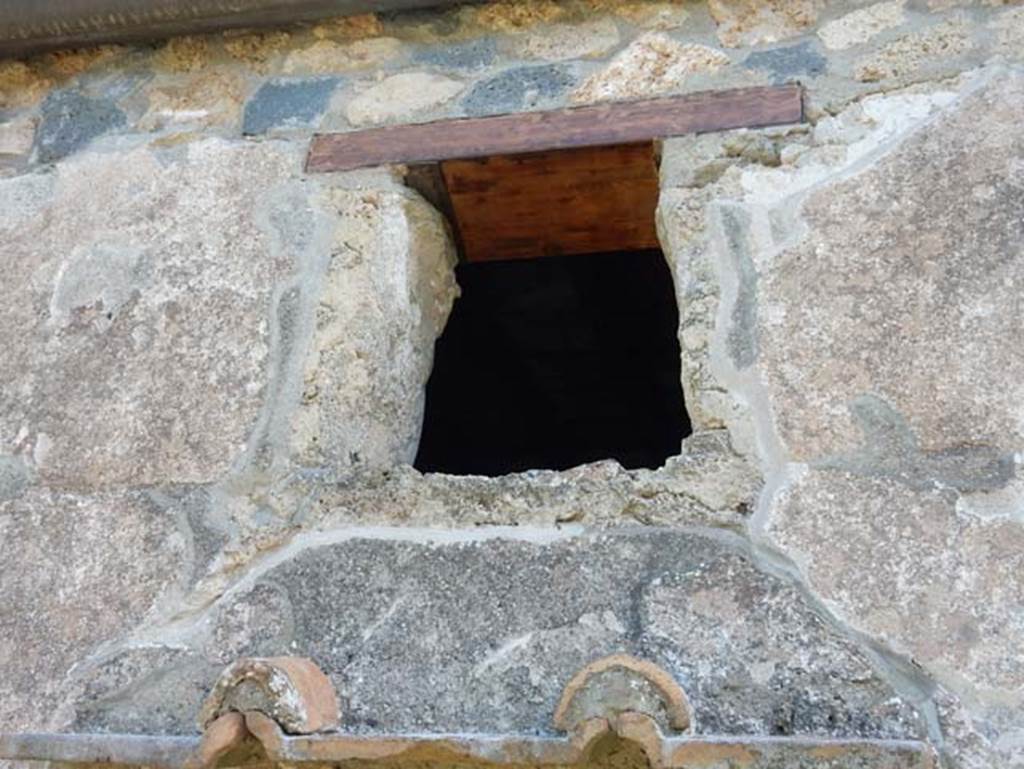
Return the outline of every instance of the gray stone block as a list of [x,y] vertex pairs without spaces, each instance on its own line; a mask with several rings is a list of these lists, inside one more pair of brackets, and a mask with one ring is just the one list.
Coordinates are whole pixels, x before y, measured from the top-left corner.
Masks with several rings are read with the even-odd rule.
[[[623,651],[662,666],[684,687],[694,707],[698,733],[897,737],[920,736],[922,728],[914,708],[883,681],[856,646],[825,623],[790,584],[759,571],[746,554],[733,543],[677,530],[641,528],[564,537],[549,532],[539,540],[494,538],[464,539],[438,532],[435,541],[355,538],[300,550],[212,607],[206,636],[191,642],[220,664],[229,655],[286,653],[312,658],[331,678],[343,701],[343,727],[360,732],[466,732],[548,733],[560,692],[576,671],[599,657]],[[107,725],[94,704],[88,704],[90,723],[98,726],[130,723],[122,707]],[[160,677],[160,686],[185,687],[192,667]],[[142,704],[152,701],[147,687],[133,684],[126,695]],[[106,695],[121,708],[126,697],[110,691]],[[172,722],[186,723],[183,711]]]
[[512,69],[477,83],[462,100],[463,109],[470,115],[496,114],[531,108],[553,100],[560,96],[574,84],[575,78],[568,67],[561,65],[542,65]]
[[125,124],[126,120],[124,113],[111,100],[89,97],[79,91],[54,91],[43,102],[40,109],[41,119],[35,138],[36,157],[39,162],[47,163],[56,161],[81,149],[98,137]]
[[743,62],[744,66],[769,72],[773,77],[773,82],[785,82],[799,79],[803,77],[815,77],[825,73],[827,69],[827,60],[814,46],[809,40],[795,45],[751,53]]
[[263,84],[246,104],[243,119],[242,134],[247,135],[259,135],[275,128],[281,128],[309,126],[322,115],[339,80],[330,77],[287,80],[275,80]]
[[493,62],[496,54],[496,44],[494,39],[490,37],[482,37],[460,43],[448,44],[438,44],[422,49],[413,56],[413,61],[419,64],[441,68],[458,70],[479,69],[487,66]]

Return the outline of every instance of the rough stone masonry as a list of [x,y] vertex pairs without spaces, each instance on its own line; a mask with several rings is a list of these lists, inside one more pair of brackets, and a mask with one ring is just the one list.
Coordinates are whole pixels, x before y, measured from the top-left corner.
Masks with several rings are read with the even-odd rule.
[[[676,677],[692,701],[696,733],[926,739],[949,769],[1012,769],[1024,763],[1024,5],[976,0],[525,0],[333,19],[315,25],[52,52],[0,65],[0,731],[194,733],[199,705],[223,668],[243,655],[311,656],[343,694],[342,727],[355,732],[547,733],[560,690],[576,670],[597,657],[622,651],[655,662]],[[302,166],[311,133],[792,81],[806,87],[805,124],[668,139],[661,148],[659,235],[676,284],[684,391],[695,431],[662,469],[627,471],[612,462],[493,478],[423,475],[412,469],[434,343],[458,294],[447,222],[392,169],[308,176]]]

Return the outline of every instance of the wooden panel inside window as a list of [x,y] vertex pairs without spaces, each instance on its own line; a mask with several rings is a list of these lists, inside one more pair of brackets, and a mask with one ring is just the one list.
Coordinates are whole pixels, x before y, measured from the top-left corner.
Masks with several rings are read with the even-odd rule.
[[471,262],[659,248],[655,226],[655,210],[658,198],[658,175],[652,142],[445,161],[440,165],[465,261]]

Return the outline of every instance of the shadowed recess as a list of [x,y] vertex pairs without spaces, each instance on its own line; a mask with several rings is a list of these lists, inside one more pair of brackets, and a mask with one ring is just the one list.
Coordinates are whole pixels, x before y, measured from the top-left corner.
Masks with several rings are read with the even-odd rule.
[[530,469],[562,469],[610,457],[628,468],[657,468],[680,450],[680,441],[691,432],[680,383],[680,352],[677,339],[678,315],[671,276],[661,251],[647,250],[462,264],[456,270],[462,294],[436,347],[433,372],[428,383],[425,420],[416,466],[420,471],[493,476]]

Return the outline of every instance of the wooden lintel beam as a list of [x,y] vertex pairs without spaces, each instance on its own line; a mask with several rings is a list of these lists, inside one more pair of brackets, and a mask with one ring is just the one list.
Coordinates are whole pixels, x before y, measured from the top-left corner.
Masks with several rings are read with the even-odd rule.
[[416,163],[582,147],[629,143],[672,136],[747,127],[754,128],[802,121],[802,88],[794,85],[706,92],[634,102],[617,102],[551,111],[446,120],[422,124],[389,126],[353,132],[317,135],[313,138],[307,162],[308,172],[334,172],[389,164]]

